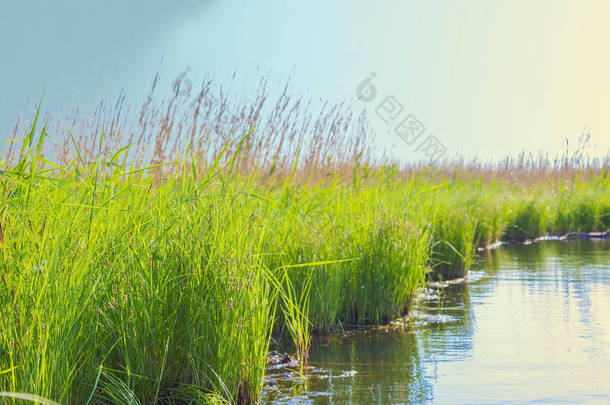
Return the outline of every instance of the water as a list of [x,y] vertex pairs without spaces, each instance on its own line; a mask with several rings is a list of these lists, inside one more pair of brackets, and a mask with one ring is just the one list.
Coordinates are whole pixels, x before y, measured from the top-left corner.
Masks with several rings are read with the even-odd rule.
[[311,375],[304,382],[295,374],[271,372],[263,392],[265,403],[354,404],[441,403],[446,404],[501,403],[610,403],[610,242],[569,242],[549,241],[526,246],[512,244],[482,255],[470,282],[431,289],[415,308],[413,329],[386,328],[315,340],[310,355]]

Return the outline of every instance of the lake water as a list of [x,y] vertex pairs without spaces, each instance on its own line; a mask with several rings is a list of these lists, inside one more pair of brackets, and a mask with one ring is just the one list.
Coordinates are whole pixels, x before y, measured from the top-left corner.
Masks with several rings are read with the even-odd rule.
[[610,403],[610,242],[598,241],[571,242],[549,241],[528,245],[506,245],[496,250],[482,253],[468,283],[430,288],[413,310],[414,326],[408,331],[395,328],[376,329],[315,340],[311,347],[309,377],[303,381],[297,374],[270,372],[264,390],[264,403],[340,404],[391,404],[424,403],[459,404],[503,403]]

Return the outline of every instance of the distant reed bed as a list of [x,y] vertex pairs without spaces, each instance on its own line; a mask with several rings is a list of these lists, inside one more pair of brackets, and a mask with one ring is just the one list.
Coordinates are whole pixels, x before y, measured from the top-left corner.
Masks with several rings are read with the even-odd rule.
[[388,162],[372,148],[365,116],[353,113],[345,104],[318,105],[291,98],[286,90],[270,100],[264,81],[256,95],[241,103],[233,103],[206,81],[199,92],[188,97],[177,91],[174,99],[156,106],[151,94],[132,125],[125,119],[121,100],[109,110],[104,105],[91,120],[54,123],[38,114],[22,134],[19,124],[3,157],[0,193],[0,393],[0,403],[13,403],[17,394],[37,395],[61,403],[149,404],[154,403],[251,403],[257,401],[263,381],[270,339],[289,336],[302,365],[306,361],[311,335],[341,328],[383,323],[408,314],[412,301],[427,280],[463,277],[475,259],[476,248],[501,240],[521,241],[545,234],[582,230],[603,231],[610,229],[610,187],[608,160],[588,160],[576,151],[554,160],[526,157],[494,164],[447,162],[437,166]]

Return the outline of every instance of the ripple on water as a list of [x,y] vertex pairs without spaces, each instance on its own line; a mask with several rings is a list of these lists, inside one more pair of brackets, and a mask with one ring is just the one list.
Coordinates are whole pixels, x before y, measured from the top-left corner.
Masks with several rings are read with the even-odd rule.
[[486,271],[473,271],[464,279],[452,282],[435,283],[422,290],[404,328],[376,328],[313,344],[310,359],[312,367],[306,379],[294,374],[266,379],[263,401],[267,403],[304,404],[441,403],[446,404],[495,403],[506,400],[521,403],[610,403],[610,305],[610,243],[581,242],[569,243],[548,241],[529,245],[508,245],[480,257],[478,267]]

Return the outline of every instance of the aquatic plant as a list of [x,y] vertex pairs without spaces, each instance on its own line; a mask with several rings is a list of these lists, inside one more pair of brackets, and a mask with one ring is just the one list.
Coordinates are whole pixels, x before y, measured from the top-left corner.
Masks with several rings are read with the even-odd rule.
[[[386,164],[367,158],[365,145],[348,138],[340,108],[313,120],[322,124],[325,137],[303,143],[313,125],[292,131],[290,111],[279,112],[282,131],[268,128],[261,132],[278,137],[272,142],[242,119],[240,109],[219,121],[217,132],[245,129],[240,137],[215,139],[213,147],[198,146],[199,137],[213,122],[215,107],[209,105],[210,114],[188,127],[189,139],[174,140],[171,135],[178,124],[170,115],[151,127],[140,122],[141,135],[155,148],[145,157],[123,143],[112,126],[88,139],[87,132],[69,136],[59,160],[53,161],[47,128],[35,119],[18,149],[3,157],[0,194],[0,392],[32,394],[62,403],[256,402],[262,386],[270,337],[287,331],[302,363],[306,360],[310,336],[337,328],[383,323],[408,313],[413,299],[428,277],[445,279],[465,276],[474,258],[475,247],[503,239],[522,239],[571,230],[607,230],[610,222],[610,181],[601,167],[550,169],[546,166],[512,168],[446,164],[440,168]],[[163,154],[170,141],[175,143],[175,153]],[[256,108],[244,116],[257,117]]]

